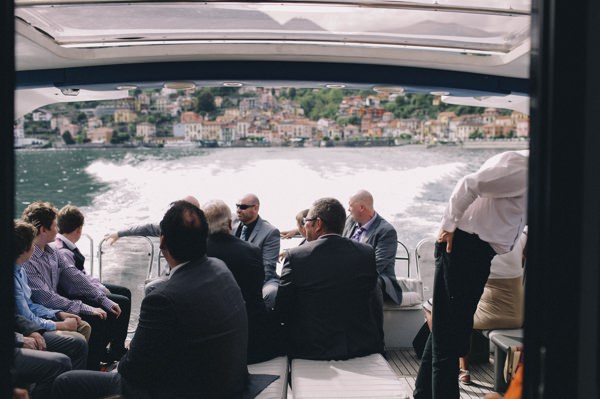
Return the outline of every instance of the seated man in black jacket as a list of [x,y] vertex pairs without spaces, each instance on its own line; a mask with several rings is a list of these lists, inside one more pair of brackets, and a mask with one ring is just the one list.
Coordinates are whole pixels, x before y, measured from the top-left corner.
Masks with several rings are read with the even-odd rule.
[[238,283],[245,301],[248,318],[248,363],[251,364],[271,359],[282,353],[274,319],[267,310],[262,293],[264,274],[263,260],[260,248],[233,235],[232,230],[232,216],[230,208],[222,200],[213,200],[203,205],[202,210],[205,212],[209,227],[209,236],[207,242],[207,255],[224,261]]
[[324,198],[315,201],[304,220],[308,242],[287,252],[281,276],[281,281],[276,300],[275,310],[285,326],[289,355],[294,358],[322,360],[341,360],[383,352],[382,321],[382,304],[377,285],[377,273],[374,250],[371,246],[348,239],[341,236],[346,218],[344,207],[334,198]]

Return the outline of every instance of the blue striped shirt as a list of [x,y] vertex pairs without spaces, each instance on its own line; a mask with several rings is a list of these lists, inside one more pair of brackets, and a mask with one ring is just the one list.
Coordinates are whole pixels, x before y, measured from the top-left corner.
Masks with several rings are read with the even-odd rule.
[[58,294],[58,288],[70,297],[80,297],[99,305],[109,312],[115,303],[109,299],[103,291],[92,285],[85,275],[80,272],[75,266],[67,263],[54,248],[48,245],[42,250],[34,244],[34,252],[30,260],[22,265],[27,274],[29,285],[32,291],[31,296],[32,300],[49,308],[57,309],[76,314],[93,314],[93,307],[86,304],[79,300],[73,300]]

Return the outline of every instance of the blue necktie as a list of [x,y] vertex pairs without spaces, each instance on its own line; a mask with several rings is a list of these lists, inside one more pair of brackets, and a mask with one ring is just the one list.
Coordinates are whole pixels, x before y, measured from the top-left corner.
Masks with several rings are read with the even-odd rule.
[[243,225],[240,236],[241,239],[246,241],[247,239],[246,235],[247,233],[248,228],[247,225]]
[[357,228],[351,238],[351,239],[355,241],[359,241],[360,242],[361,237],[362,233],[366,230],[362,227],[358,227],[360,228]]

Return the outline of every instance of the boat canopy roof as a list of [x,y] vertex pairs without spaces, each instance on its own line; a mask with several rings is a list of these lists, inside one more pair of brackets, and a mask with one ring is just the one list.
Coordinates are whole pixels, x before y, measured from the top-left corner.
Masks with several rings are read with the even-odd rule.
[[370,89],[377,87],[400,87],[405,92],[430,92],[464,97],[518,94],[526,96],[529,67],[531,0],[349,0],[223,1],[170,1],[65,0],[59,1],[15,0],[17,89],[54,88],[56,101],[86,90],[105,92],[134,87],[158,87],[171,81],[192,83],[197,86],[233,84],[261,86],[330,87]]

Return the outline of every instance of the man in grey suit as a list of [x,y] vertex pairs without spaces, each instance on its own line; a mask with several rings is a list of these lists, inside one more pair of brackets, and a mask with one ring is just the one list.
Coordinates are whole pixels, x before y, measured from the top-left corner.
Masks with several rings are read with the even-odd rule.
[[127,352],[118,364],[118,373],[71,372],[62,375],[54,383],[53,392],[55,397],[66,398],[98,398],[122,393],[124,397],[137,398],[177,398],[181,397],[208,398],[236,398],[241,396],[245,389],[248,375],[246,364],[247,338],[247,318],[243,297],[234,277],[222,261],[206,256],[208,225],[203,212],[196,206],[184,201],[176,201],[166,213],[161,223],[160,247],[171,270],[168,280],[145,297],[142,303],[138,327]]
[[263,286],[263,296],[267,309],[272,309],[274,305],[279,283],[279,277],[276,272],[276,267],[280,249],[280,231],[259,216],[260,202],[256,195],[250,193],[241,198],[236,205],[237,213],[237,220],[233,227],[233,231],[234,235],[259,247],[261,250],[265,275]]
[[343,233],[344,237],[371,245],[375,251],[376,260],[379,277],[378,281],[381,288],[387,297],[397,304],[401,304],[402,300],[402,291],[396,279],[395,270],[395,258],[398,244],[396,231],[394,227],[379,215],[375,212],[373,196],[367,190],[360,190],[350,198],[348,211],[351,213],[346,222]]
[[377,286],[377,273],[373,248],[341,236],[346,216],[344,208],[335,198],[322,198],[315,202],[304,220],[307,237],[306,244],[288,250],[282,271],[281,282],[277,296],[275,311],[284,327],[287,340],[288,355],[293,358],[324,360],[341,360],[383,352],[381,295]]

